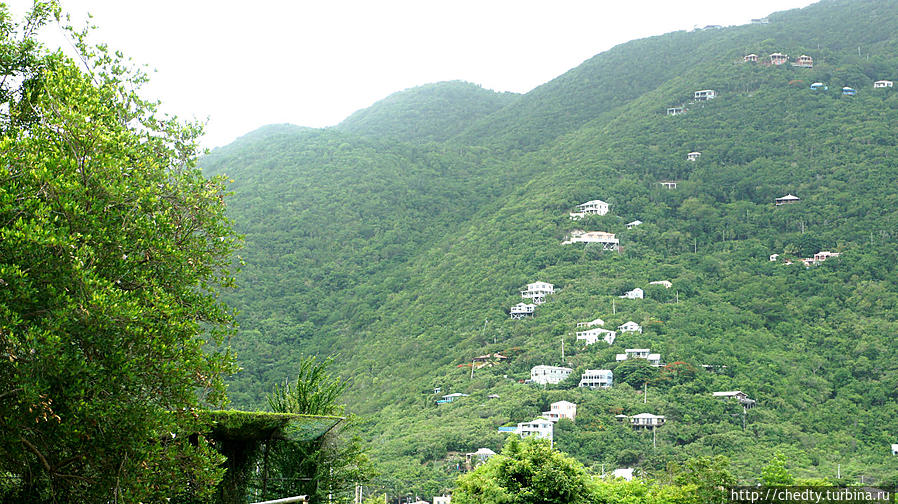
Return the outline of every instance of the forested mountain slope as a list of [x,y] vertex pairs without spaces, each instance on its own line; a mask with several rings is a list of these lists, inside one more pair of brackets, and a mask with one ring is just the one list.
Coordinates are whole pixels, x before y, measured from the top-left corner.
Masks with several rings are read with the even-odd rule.
[[[892,340],[898,332],[898,185],[898,151],[893,126],[898,120],[898,90],[873,88],[873,81],[898,77],[897,4],[884,1],[833,0],[770,17],[772,24],[671,34],[625,45],[601,55],[474,125],[468,136],[425,146],[369,140],[336,131],[302,131],[266,136],[213,153],[206,165],[235,179],[231,210],[247,241],[242,287],[235,300],[244,312],[238,344],[246,371],[233,383],[232,398],[256,405],[272,382],[285,378],[300,351],[339,354],[338,366],[355,381],[349,395],[350,408],[368,418],[366,430],[387,487],[427,494],[450,488],[465,451],[502,446],[497,426],[531,420],[560,398],[578,403],[578,421],[556,424],[555,445],[595,467],[637,467],[660,475],[668,462],[700,454],[728,454],[740,479],[752,482],[774,451],[785,452],[794,471],[806,476],[834,476],[837,465],[850,480],[898,482],[898,459],[889,455],[889,444],[898,440],[898,352]],[[573,114],[546,111],[551,99],[584,104],[614,94],[587,76],[600,62],[608,76],[645,75],[647,80],[625,98]],[[614,344],[581,345],[574,339],[575,324],[600,317],[609,329],[634,320],[644,332],[619,334]],[[509,321],[508,308],[521,301],[519,290],[537,280],[554,283],[556,291],[531,319]],[[571,379],[545,389],[521,383],[536,364],[567,365],[575,369]],[[743,54],[777,52],[814,57],[814,69],[741,62]],[[613,232],[620,240],[621,252],[605,251],[593,244],[561,244],[573,229]],[[619,424],[615,414],[665,414],[668,422],[653,435]],[[584,369],[613,369],[616,385],[611,390],[586,390],[575,387]],[[574,222],[567,217],[575,205],[594,198],[609,202],[611,213]],[[636,359],[618,363],[615,355],[629,348],[651,348],[667,365],[658,369]],[[712,398],[713,391],[742,390],[759,403],[745,414],[738,404]],[[497,351],[509,359],[471,372],[473,357]],[[807,267],[799,261],[823,250],[842,254]],[[658,71],[678,54],[691,56],[676,72]],[[717,99],[692,103],[694,90],[716,89]],[[801,197],[799,204],[774,206],[774,199],[790,193]],[[607,61],[630,46],[643,48],[614,65]],[[645,290],[645,300],[618,297],[635,286]],[[448,404],[436,404],[442,393],[471,394]],[[667,117],[665,108],[683,104],[686,113]],[[857,96],[842,96],[842,86],[856,87]],[[663,189],[661,180],[677,181],[677,189]],[[829,85],[827,91],[809,89],[815,81]],[[692,151],[702,152],[698,161],[685,160]],[[671,289],[648,282],[670,280]]]
[[466,82],[454,81],[437,83],[420,86],[395,93],[367,108],[355,112],[337,126],[338,130],[363,136],[374,136],[409,142],[445,141],[466,129],[471,122],[486,116],[517,100],[521,96],[514,93],[497,93]]

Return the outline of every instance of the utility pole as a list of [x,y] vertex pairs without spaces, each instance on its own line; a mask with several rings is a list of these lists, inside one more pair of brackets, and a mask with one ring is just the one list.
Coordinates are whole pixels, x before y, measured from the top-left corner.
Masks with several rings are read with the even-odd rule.
[[652,427],[653,437],[653,450],[657,449],[656,448],[656,427],[654,426]]
[[616,314],[616,306],[614,298],[612,301],[612,308],[613,314]]
[[646,404],[647,400],[647,382],[645,382],[644,385],[644,404]]
[[564,344],[564,338],[562,335],[561,342],[561,355],[562,363],[566,362],[565,361]]
[[474,368],[476,360],[472,360],[472,364],[471,375],[470,379],[474,380],[473,379],[474,375]]
[[679,300],[678,289],[676,292],[676,302],[678,305]]

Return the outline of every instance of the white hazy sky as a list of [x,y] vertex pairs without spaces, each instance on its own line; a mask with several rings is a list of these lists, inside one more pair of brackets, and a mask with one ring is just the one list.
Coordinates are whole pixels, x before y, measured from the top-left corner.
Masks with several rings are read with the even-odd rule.
[[[105,42],[155,70],[145,92],[146,97],[163,100],[163,110],[185,118],[208,119],[205,146],[220,146],[262,125],[286,122],[309,127],[333,126],[355,111],[368,106],[394,92],[426,83],[460,79],[499,91],[528,92],[596,54],[633,39],[712,24],[726,25],[743,24],[776,11],[808,6],[813,0],[455,0],[451,1],[421,0],[240,0],[60,0],[76,24],[81,24],[89,11],[98,27],[93,40]],[[14,12],[22,13],[31,4],[31,0],[7,0]],[[53,28],[44,33],[51,40]]]

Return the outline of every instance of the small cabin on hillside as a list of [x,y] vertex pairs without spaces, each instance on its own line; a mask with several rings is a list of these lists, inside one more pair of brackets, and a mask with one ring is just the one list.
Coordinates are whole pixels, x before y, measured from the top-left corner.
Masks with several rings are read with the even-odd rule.
[[583,341],[587,345],[591,345],[596,343],[601,340],[606,342],[607,344],[612,345],[616,338],[616,333],[617,332],[601,328],[594,328],[583,331],[576,331],[576,341]]
[[535,304],[520,303],[510,308],[510,319],[521,319],[527,317],[532,317],[534,313],[536,306]]
[[788,195],[775,199],[775,205],[778,206],[798,203],[801,199],[791,194],[786,194]]
[[572,230],[568,239],[562,242],[563,245],[577,243],[596,243],[601,244],[603,250],[619,250],[619,240],[614,236],[616,234],[599,231],[588,232],[581,230]]
[[591,321],[585,322],[578,322],[576,325],[577,328],[585,327],[587,328],[597,326],[603,326],[605,323],[602,319],[598,318]]
[[756,402],[755,400],[749,398],[744,392],[738,391],[723,391],[721,392],[713,392],[713,397],[726,400],[727,399],[734,399],[738,401],[745,409],[749,409],[755,406]]
[[676,189],[677,187],[677,182],[675,181],[660,181],[659,184],[666,189]]
[[758,60],[758,58],[757,54],[752,53],[745,56],[744,55],[743,61],[746,62],[755,62],[755,64]]
[[810,89],[815,90],[827,90],[828,88],[824,83],[820,82],[815,82],[810,85]]
[[625,292],[623,295],[619,296],[620,298],[631,299],[644,299],[644,291],[640,288],[637,287],[632,290]]
[[626,224],[626,229],[630,230],[644,223],[640,220],[636,220]]
[[788,56],[784,54],[780,53],[774,53],[769,56],[770,60],[770,64],[775,65],[781,65],[788,62]]
[[634,429],[642,428],[644,429],[660,427],[665,423],[666,419],[664,416],[647,413],[642,413],[640,414],[631,416],[621,415],[616,415],[617,418],[621,420],[628,420]]
[[893,81],[887,80],[881,80],[880,81],[876,81],[873,85],[874,89],[881,88],[892,88],[893,86]]
[[665,280],[662,280],[658,281],[652,281],[648,283],[651,285],[661,285],[668,289],[672,287],[672,283],[669,281]]
[[857,92],[856,89],[847,86],[842,88],[842,95],[849,96],[855,96]]
[[694,92],[694,101],[705,101],[713,99],[717,97],[716,91],[708,89],[709,90],[700,90]]
[[[494,451],[488,448],[479,448],[476,452],[466,453],[466,460],[465,465],[467,470],[471,470],[485,462],[491,457],[497,455]],[[434,498],[435,503],[437,498]]]
[[701,156],[701,152],[691,152],[687,154],[687,160],[690,161],[694,161],[698,160]]
[[520,292],[523,299],[532,299],[533,304],[543,304],[547,295],[554,294],[554,285],[550,283],[540,281],[528,284],[526,290]]
[[683,107],[671,107],[667,108],[666,113],[669,116],[673,116],[683,114],[685,111]]
[[813,68],[813,57],[806,55],[802,55],[797,58],[796,62],[792,64],[792,66],[804,68]]
[[618,327],[618,331],[622,333],[627,332],[635,332],[642,333],[644,329],[640,325],[633,321],[629,321]]
[[824,262],[827,258],[840,256],[840,253],[834,252],[825,251],[821,251],[816,253],[813,258],[813,262],[817,263],[818,262]]
[[593,389],[598,388],[611,388],[613,385],[613,374],[611,370],[592,370],[588,369],[581,375],[581,379],[578,386],[582,388],[589,388]]
[[631,359],[646,359],[652,366],[659,367],[661,366],[660,353],[651,353],[651,349],[626,349],[624,354],[616,354],[615,360],[619,362]]

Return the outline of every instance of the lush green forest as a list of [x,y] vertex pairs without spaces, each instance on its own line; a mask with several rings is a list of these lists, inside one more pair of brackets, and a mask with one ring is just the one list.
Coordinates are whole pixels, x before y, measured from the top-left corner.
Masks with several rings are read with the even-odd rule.
[[[460,82],[415,88],[392,96],[329,130],[270,125],[210,154],[201,163],[207,173],[231,177],[230,215],[245,239],[239,289],[225,299],[239,310],[240,329],[232,342],[243,370],[231,380],[229,394],[237,407],[263,406],[266,391],[293,375],[304,354],[335,356],[334,367],[353,382],[347,391],[349,410],[361,416],[380,485],[392,494],[434,495],[451,489],[464,466],[464,454],[486,446],[498,452],[506,440],[496,427],[530,420],[562,398],[579,404],[576,422],[560,421],[555,427],[555,445],[595,472],[631,466],[659,478],[670,464],[696,456],[726,455],[737,480],[754,483],[775,452],[782,452],[792,473],[801,477],[835,477],[838,468],[849,481],[898,482],[898,460],[888,446],[898,441],[898,270],[898,151],[894,126],[898,121],[898,90],[873,88],[873,81],[898,78],[898,5],[884,0],[826,0],[804,9],[772,14],[768,24],[674,33],[621,44],[525,95],[497,94]],[[574,325],[600,316],[611,329],[632,319],[645,331],[619,334],[614,344],[577,345]],[[519,291],[534,280],[554,283],[556,291],[531,319],[509,320],[508,308],[521,301]],[[537,364],[566,365],[576,370],[568,380],[548,388],[522,383]],[[620,240],[620,252],[605,251],[593,244],[560,244],[572,229],[613,232]],[[620,424],[615,414],[664,414],[668,422],[653,435]],[[605,391],[576,387],[584,369],[613,369],[616,386]],[[573,223],[567,212],[593,198],[609,202],[612,212]],[[667,365],[660,368],[614,358],[628,348],[651,348]],[[772,52],[813,56],[814,68],[765,65]],[[742,390],[758,403],[744,415],[740,404],[714,399],[713,391]],[[471,372],[471,358],[498,351],[509,359]],[[808,268],[798,260],[822,251],[841,253]],[[716,89],[715,100],[692,102],[694,90]],[[790,193],[802,198],[798,204],[774,206],[774,199]],[[470,394],[447,405],[435,402],[450,391]],[[645,300],[618,298],[637,286],[645,290]],[[682,104],[686,113],[667,117],[666,108]],[[742,62],[749,52],[759,54],[761,63]],[[677,189],[663,189],[660,180],[677,180]],[[842,86],[857,88],[857,96],[842,96]],[[809,89],[812,82],[825,82],[828,91]],[[693,150],[703,153],[697,161],[685,160]],[[669,280],[672,288],[648,283]]]

